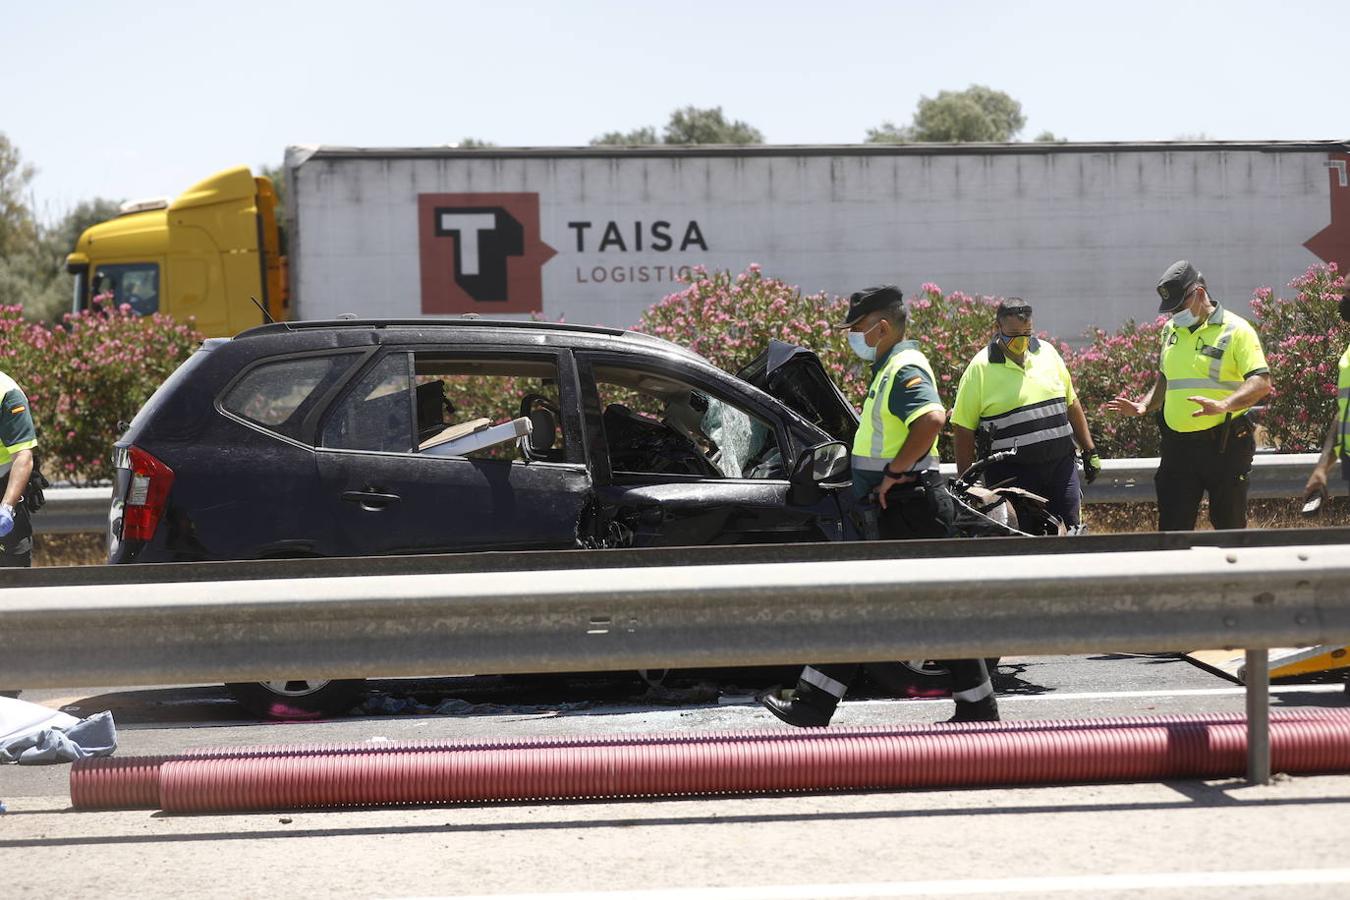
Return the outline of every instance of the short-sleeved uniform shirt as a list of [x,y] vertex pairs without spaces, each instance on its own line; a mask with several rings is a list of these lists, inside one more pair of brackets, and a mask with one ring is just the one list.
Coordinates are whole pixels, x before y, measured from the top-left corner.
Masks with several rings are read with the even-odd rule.
[[[1163,415],[1166,427],[1176,432],[1198,432],[1222,425],[1225,416],[1193,416],[1199,407],[1187,398],[1197,395],[1220,400],[1237,390],[1249,376],[1270,372],[1256,331],[1246,320],[1217,304],[1206,320],[1194,326],[1179,328],[1169,321],[1161,333],[1160,372],[1167,381]],[[1245,410],[1231,414],[1235,417],[1247,414]]]
[[37,447],[36,433],[27,398],[16,382],[5,373],[0,372],[0,466],[0,479],[7,475],[12,465],[13,457],[19,452]]
[[[918,365],[907,365],[901,367],[887,385],[886,410],[909,427],[921,416],[933,410],[944,411],[944,407],[934,383],[928,372]],[[861,470],[856,465],[853,469],[853,487],[858,496],[866,496],[879,487],[884,476],[882,472]],[[919,349],[916,341],[900,341],[885,356],[876,360],[871,370],[871,378],[874,383],[892,355],[905,349]],[[877,403],[883,398],[876,398]]]

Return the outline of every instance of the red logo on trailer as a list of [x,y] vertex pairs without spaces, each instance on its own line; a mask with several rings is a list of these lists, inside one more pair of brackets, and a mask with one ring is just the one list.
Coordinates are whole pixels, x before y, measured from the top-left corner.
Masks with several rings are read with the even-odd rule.
[[1307,241],[1304,246],[1325,262],[1336,264],[1339,272],[1343,274],[1350,270],[1350,154],[1330,154],[1326,164],[1329,170],[1331,223]]
[[419,194],[418,211],[423,314],[501,313],[542,312],[542,266],[557,253],[540,239],[539,194],[531,193]]

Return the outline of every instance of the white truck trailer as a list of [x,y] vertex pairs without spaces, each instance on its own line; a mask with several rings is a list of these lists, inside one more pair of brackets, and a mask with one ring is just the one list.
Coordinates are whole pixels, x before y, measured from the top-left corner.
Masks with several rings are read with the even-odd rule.
[[677,279],[696,265],[740,271],[752,262],[808,292],[845,293],[871,283],[896,282],[909,292],[928,280],[947,290],[1021,296],[1036,306],[1038,326],[1069,339],[1092,326],[1115,327],[1128,318],[1149,319],[1156,309],[1155,282],[1170,262],[1184,256],[1201,268],[1218,299],[1242,311],[1258,285],[1278,287],[1320,260],[1350,267],[1350,142],[1291,143],[1008,144],[486,149],[390,149],[291,147],[286,158],[291,317],[325,319],[342,313],[399,318],[444,314],[538,316],[581,323],[632,326],[647,306],[680,287]]

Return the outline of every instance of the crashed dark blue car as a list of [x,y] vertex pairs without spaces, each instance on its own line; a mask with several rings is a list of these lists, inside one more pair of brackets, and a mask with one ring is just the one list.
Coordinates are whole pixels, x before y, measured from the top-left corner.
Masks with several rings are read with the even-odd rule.
[[[229,339],[209,339],[154,394],[115,445],[117,475],[108,533],[109,563],[422,554],[465,551],[666,546],[839,540],[853,535],[847,449],[857,416],[811,352],[776,342],[735,377],[682,347],[647,335],[597,327],[467,318],[442,320],[293,322],[265,325]],[[351,703],[353,682],[290,682],[232,687],[250,707],[285,714],[313,714]]]

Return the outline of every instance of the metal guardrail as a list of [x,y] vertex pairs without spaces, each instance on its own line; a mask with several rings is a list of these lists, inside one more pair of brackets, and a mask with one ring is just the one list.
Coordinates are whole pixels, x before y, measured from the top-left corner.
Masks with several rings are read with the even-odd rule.
[[228,571],[256,564],[232,563],[213,581],[144,583],[139,567],[104,568],[123,583],[27,585],[23,577],[8,579],[0,598],[0,683],[55,687],[255,680],[318,673],[334,677],[755,665],[821,661],[1189,649],[1206,646],[1253,647],[1297,646],[1350,640],[1350,544],[1288,546],[989,556],[972,565],[965,557],[854,560],[328,577],[236,579]]
[[[220,579],[147,582],[137,577],[150,567],[103,567],[93,579],[76,575],[63,585],[41,570],[8,574],[0,598],[0,684],[51,687],[271,680],[286,677],[350,677],[763,665],[821,662],[1192,649],[1207,646],[1247,647],[1251,672],[1266,673],[1262,657],[1270,647],[1350,642],[1350,543],[1307,545],[986,556],[978,566],[949,558],[871,559],[539,570],[249,579],[230,572],[276,563],[236,563],[217,569]],[[1249,684],[1249,747],[1254,780],[1266,780],[1261,765],[1268,685],[1260,676]]]
[[61,487],[48,488],[44,493],[47,504],[32,519],[34,531],[40,534],[63,534],[105,531],[107,527],[112,488],[107,486],[81,488]]
[[[1156,457],[1145,458],[1104,459],[1102,472],[1094,483],[1083,487],[1085,503],[1155,502],[1153,477],[1161,461]],[[1259,454],[1255,457],[1250,478],[1249,497],[1255,499],[1293,498],[1300,496],[1308,477],[1320,455],[1315,453],[1301,454]],[[942,471],[952,477],[955,473],[955,465],[943,464]]]
[[[47,505],[33,520],[35,531],[44,534],[100,532],[106,529],[111,487],[93,487],[89,488],[53,488],[46,491]],[[1084,502],[1091,503],[1152,502],[1155,498],[1152,479],[1159,462],[1158,458],[1104,459],[1102,473],[1094,484],[1085,487]],[[1257,456],[1254,461],[1249,495],[1253,498],[1290,498],[1299,496],[1319,454],[1272,454]],[[953,464],[943,464],[944,474],[953,475],[955,470]]]
[[[1159,458],[1103,459],[1103,471],[1093,484],[1084,488],[1084,501],[1089,503],[1154,502],[1153,476],[1159,465]],[[1319,457],[1316,453],[1300,454],[1259,454],[1254,458],[1249,487],[1249,497],[1256,499],[1295,498],[1301,496],[1308,478]]]

